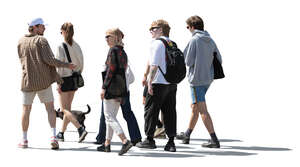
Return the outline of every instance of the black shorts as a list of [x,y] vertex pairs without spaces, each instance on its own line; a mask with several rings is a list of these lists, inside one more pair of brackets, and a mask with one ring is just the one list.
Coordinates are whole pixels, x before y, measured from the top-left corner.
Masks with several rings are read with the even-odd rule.
[[61,91],[63,92],[72,91],[76,91],[78,89],[75,84],[74,80],[72,76],[68,76],[70,77],[64,77],[62,78],[64,82],[63,83],[61,86]]

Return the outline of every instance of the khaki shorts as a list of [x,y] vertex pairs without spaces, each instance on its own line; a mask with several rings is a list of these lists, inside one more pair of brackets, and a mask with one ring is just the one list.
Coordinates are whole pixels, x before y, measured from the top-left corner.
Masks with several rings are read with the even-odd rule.
[[44,103],[53,102],[54,100],[52,89],[52,88],[50,85],[48,88],[38,91],[30,92],[26,92],[22,91],[23,95],[23,104],[26,105],[32,105],[34,99],[36,95],[37,94],[39,98],[41,103]]

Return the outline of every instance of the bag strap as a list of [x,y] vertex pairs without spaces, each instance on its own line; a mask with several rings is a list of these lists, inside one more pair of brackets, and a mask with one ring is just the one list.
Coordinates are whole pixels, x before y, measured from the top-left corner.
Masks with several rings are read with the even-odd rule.
[[[65,51],[66,55],[67,58],[69,63],[71,63],[72,62],[70,56],[67,45],[64,43],[62,43]],[[72,71],[73,73],[73,70]]]
[[70,64],[72,62],[70,56],[67,45],[64,43],[63,42],[63,46],[66,53],[66,56]]
[[163,42],[163,43],[167,49],[170,47],[165,39],[161,38],[157,38],[157,40],[159,40]]
[[[217,58],[217,54],[218,54],[215,50],[213,53],[213,57]],[[217,60],[219,61],[218,58]]]

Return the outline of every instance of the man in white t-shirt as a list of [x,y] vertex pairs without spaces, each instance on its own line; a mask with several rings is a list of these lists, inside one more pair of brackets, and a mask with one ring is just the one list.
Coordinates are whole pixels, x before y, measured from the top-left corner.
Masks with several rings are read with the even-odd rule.
[[[150,70],[148,82],[148,91],[146,96],[145,107],[145,112],[144,116],[145,120],[145,133],[147,137],[144,141],[137,144],[137,147],[143,148],[156,149],[155,141],[153,139],[160,109],[164,116],[163,118],[165,127],[166,134],[168,135],[169,140],[164,149],[166,151],[175,152],[176,148],[174,142],[174,138],[176,135],[176,97],[177,85],[167,82],[161,72],[166,73],[166,50],[165,46],[161,40],[157,38],[161,38],[170,43],[169,35],[170,27],[167,21],[161,20],[157,20],[152,23],[150,28],[150,32],[154,40],[152,41],[150,49],[150,56],[149,60]],[[160,67],[161,71],[159,69]]]

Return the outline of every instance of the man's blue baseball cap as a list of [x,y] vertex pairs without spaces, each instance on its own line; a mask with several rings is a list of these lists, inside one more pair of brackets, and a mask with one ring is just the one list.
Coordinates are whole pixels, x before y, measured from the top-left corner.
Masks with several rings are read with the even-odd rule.
[[29,26],[33,26],[41,24],[44,25],[48,25],[46,24],[45,24],[42,18],[36,18],[34,19],[30,22],[28,24]]

